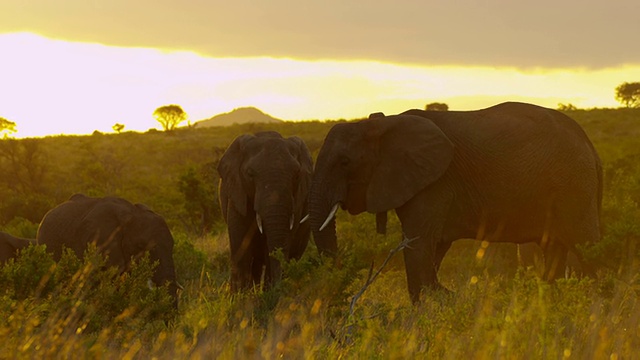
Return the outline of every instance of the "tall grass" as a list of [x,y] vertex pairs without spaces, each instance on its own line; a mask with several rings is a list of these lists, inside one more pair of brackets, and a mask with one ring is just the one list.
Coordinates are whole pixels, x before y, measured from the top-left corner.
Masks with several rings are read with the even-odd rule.
[[238,295],[229,293],[227,240],[224,234],[201,237],[177,236],[175,257],[180,282],[184,285],[178,313],[171,313],[170,302],[164,289],[149,289],[146,284],[153,265],[144,260],[135,266],[130,274],[118,275],[115,270],[101,271],[103,258],[89,252],[84,259],[76,259],[69,253],[56,266],[42,247],[27,248],[17,260],[3,266],[1,274],[0,343],[4,356],[19,358],[277,358],[352,358],[356,359],[421,358],[457,359],[462,358],[635,358],[640,347],[640,313],[637,268],[624,272],[628,277],[605,271],[596,279],[563,278],[551,284],[540,281],[533,269],[515,268],[509,259],[512,247],[498,248],[490,261],[477,255],[480,243],[463,242],[447,256],[439,274],[441,280],[452,292],[427,292],[418,307],[410,304],[401,256],[396,255],[350,310],[350,298],[362,289],[371,260],[379,267],[386,253],[399,239],[396,221],[392,218],[390,236],[374,234],[373,218],[364,216],[351,222],[341,221],[340,232],[346,241],[339,265],[319,257],[312,246],[301,260],[287,264],[283,281],[268,290],[254,289]]

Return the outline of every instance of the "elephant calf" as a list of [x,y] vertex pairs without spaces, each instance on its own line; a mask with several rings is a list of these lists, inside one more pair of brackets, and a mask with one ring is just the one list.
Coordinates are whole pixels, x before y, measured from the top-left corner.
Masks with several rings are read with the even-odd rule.
[[123,272],[130,268],[132,258],[140,257],[147,250],[150,255],[150,260],[159,262],[152,279],[156,285],[169,284],[169,292],[177,306],[177,285],[173,259],[173,251],[174,239],[165,221],[162,217],[141,204],[133,204],[123,198],[113,197],[94,198],[79,194],[75,194],[67,201],[50,210],[44,217],[38,229],[37,238],[38,244],[45,244],[56,260],[61,258],[63,247],[72,249],[78,257],[82,256],[90,243],[95,243],[99,251],[108,256],[107,265],[118,267]]
[[36,241],[33,239],[19,238],[4,232],[0,232],[0,264],[3,264],[12,258],[16,258],[18,250],[22,249],[30,245],[35,245]]
[[220,204],[224,218],[227,224],[230,242],[231,262],[231,288],[234,292],[263,281],[267,284],[280,277],[281,269],[279,261],[268,255],[275,250],[282,249],[285,259],[299,258],[306,248],[310,234],[310,228],[308,222],[303,221],[307,213],[307,198],[312,176],[312,160],[308,149],[302,140],[297,137],[284,138],[275,131],[243,135],[236,138],[222,156],[218,168],[220,176]]

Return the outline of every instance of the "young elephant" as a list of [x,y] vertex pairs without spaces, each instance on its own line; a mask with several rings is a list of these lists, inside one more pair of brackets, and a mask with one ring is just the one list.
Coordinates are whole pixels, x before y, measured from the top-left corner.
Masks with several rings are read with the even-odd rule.
[[33,239],[19,238],[4,232],[0,232],[0,265],[3,264],[10,259],[16,257],[18,250],[22,249],[30,245],[35,245],[36,241]]
[[123,272],[130,268],[132,258],[140,257],[145,251],[149,251],[151,261],[159,262],[152,279],[156,285],[169,284],[169,292],[177,306],[177,285],[173,259],[173,251],[174,239],[165,221],[162,217],[141,204],[133,204],[125,199],[114,197],[95,198],[76,193],[67,201],[50,210],[44,217],[38,229],[37,238],[38,244],[45,244],[56,260],[61,258],[63,247],[72,249],[78,257],[82,256],[89,243],[95,242],[99,251],[108,256],[107,265],[118,267]]
[[230,243],[231,263],[231,288],[234,292],[261,282],[262,278],[267,285],[281,276],[281,267],[279,262],[268,254],[277,249],[281,249],[285,259],[300,258],[306,248],[310,233],[308,222],[302,221],[307,213],[307,199],[312,173],[312,161],[309,151],[303,141],[297,137],[284,138],[276,132],[260,132],[253,135],[243,135],[236,138],[223,155],[218,166],[220,177],[220,204],[224,218],[227,223]]
[[401,223],[404,235],[413,241],[403,250],[410,296],[415,303],[423,287],[438,288],[437,270],[452,242],[458,239],[473,238],[491,242],[538,243],[544,252],[545,265],[544,278],[551,279],[562,275],[568,252],[572,252],[582,262],[577,243],[598,242],[600,231],[599,214],[602,196],[602,165],[594,147],[581,127],[573,120],[558,111],[522,103],[504,103],[486,109],[474,111],[433,111],[411,110],[398,115],[388,116],[378,113],[363,121],[335,125],[329,132],[317,158],[310,195],[310,218],[316,244],[322,252],[335,253],[337,246],[334,214],[339,206],[353,214],[364,212],[381,213],[394,209]]

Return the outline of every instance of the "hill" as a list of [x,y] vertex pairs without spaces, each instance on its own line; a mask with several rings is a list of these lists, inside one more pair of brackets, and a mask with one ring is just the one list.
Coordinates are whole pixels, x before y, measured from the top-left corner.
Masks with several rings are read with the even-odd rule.
[[283,121],[273,117],[254,107],[243,107],[241,108],[237,108],[230,112],[217,115],[207,119],[196,122],[195,126],[199,128],[218,126],[229,126],[234,124],[257,123],[278,123]]

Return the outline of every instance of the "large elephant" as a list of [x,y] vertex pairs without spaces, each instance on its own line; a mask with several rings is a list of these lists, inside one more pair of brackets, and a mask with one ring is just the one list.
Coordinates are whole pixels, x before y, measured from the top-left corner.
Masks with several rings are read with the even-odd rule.
[[82,256],[90,243],[95,243],[98,251],[108,256],[107,265],[117,267],[122,271],[127,271],[130,267],[132,259],[143,255],[145,251],[149,252],[150,260],[159,262],[151,280],[157,285],[168,284],[169,293],[174,299],[174,303],[177,307],[177,285],[173,257],[174,239],[163,217],[141,204],[133,204],[123,198],[113,197],[94,198],[79,194],[75,194],[67,201],[50,210],[44,217],[37,232],[37,243],[46,245],[48,251],[53,253],[54,259],[58,260],[62,254],[63,247],[72,249],[78,257]]
[[336,253],[335,211],[339,205],[354,215],[363,212],[382,213],[395,208],[405,237],[414,240],[403,250],[409,291],[412,301],[418,301],[423,287],[438,288],[437,271],[453,240],[471,238],[495,242],[537,242],[544,251],[546,260],[544,279],[553,279],[563,271],[568,250],[581,257],[575,244],[598,241],[600,234],[599,213],[602,195],[602,166],[596,151],[582,128],[572,119],[557,111],[529,104],[508,102],[477,111],[433,111],[411,110],[392,117],[377,113],[359,122],[337,124],[329,132],[317,158],[314,178],[310,192],[310,218],[316,244],[321,252]]
[[34,239],[19,238],[4,232],[0,232],[0,265],[3,264],[10,259],[16,257],[18,250],[22,249],[28,246],[36,243]]
[[220,203],[223,215],[228,227],[231,261],[231,288],[234,292],[262,281],[267,285],[281,277],[281,266],[278,260],[269,255],[276,249],[281,249],[285,259],[300,258],[306,248],[310,234],[309,222],[303,221],[307,214],[308,196],[313,166],[309,150],[301,139],[297,137],[284,138],[276,132],[270,131],[242,135],[235,139],[223,155],[218,166],[220,177]]

